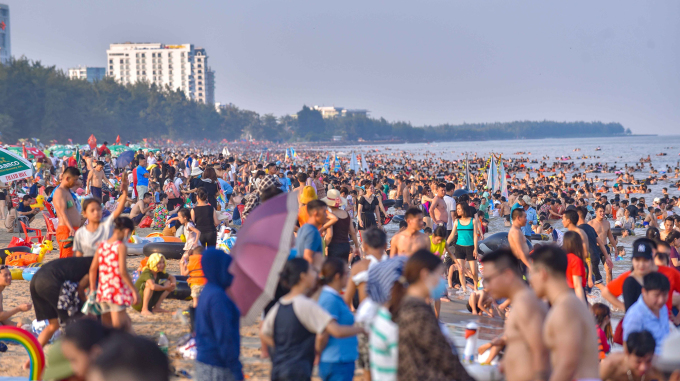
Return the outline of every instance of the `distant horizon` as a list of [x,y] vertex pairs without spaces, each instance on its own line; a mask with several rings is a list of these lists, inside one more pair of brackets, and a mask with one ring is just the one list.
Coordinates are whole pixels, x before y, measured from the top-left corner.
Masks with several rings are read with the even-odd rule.
[[304,1],[225,2],[214,0],[188,3],[180,0],[168,0],[161,5],[149,0],[119,0],[115,3],[62,0],[0,0],[10,6],[12,54],[41,60],[63,70],[80,65],[99,67],[106,66],[106,51],[111,43],[131,41],[151,41],[165,43],[189,43],[205,48],[216,77],[215,102],[282,116],[295,112],[302,105],[332,105],[371,110],[371,116],[420,126],[521,120],[615,121],[637,133],[674,134],[680,121],[680,22],[680,1],[645,2],[605,0],[595,3],[583,0],[565,3],[534,0],[473,2],[430,2],[417,6],[408,1],[396,0],[386,5],[349,0],[340,7],[331,2],[311,5]]

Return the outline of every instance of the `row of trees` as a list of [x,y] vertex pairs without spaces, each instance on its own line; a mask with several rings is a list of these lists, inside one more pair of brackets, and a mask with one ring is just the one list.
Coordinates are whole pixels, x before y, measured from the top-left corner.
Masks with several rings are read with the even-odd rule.
[[341,136],[348,141],[369,140],[439,141],[620,135],[631,132],[617,123],[583,122],[522,122],[414,127],[409,123],[355,116],[330,119],[323,119],[320,113],[305,106],[297,114],[297,118],[289,116],[278,118],[271,114],[260,115],[254,111],[242,110],[234,106],[228,106],[217,111],[213,106],[195,102],[187,98],[183,92],[146,83],[122,85],[109,78],[93,83],[82,80],[72,80],[62,71],[22,58],[0,66],[0,140],[11,143],[20,138],[38,137],[44,141],[55,140],[63,143],[69,139],[82,144],[91,133],[104,140],[113,141],[118,134],[125,140],[136,141],[149,137],[177,140],[227,139],[232,140],[244,137],[274,141],[330,141],[332,136]]

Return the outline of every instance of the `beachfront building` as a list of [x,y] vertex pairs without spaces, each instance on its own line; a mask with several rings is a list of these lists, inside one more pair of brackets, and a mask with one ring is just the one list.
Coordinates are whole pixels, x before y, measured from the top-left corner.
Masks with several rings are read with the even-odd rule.
[[160,43],[126,43],[111,44],[107,54],[107,75],[124,84],[129,84],[144,81],[165,88],[182,91],[186,94],[187,98],[209,104],[214,104],[214,73],[208,65],[208,57],[204,48],[194,48],[194,44],[172,45],[167,45]]
[[0,64],[7,64],[11,57],[11,48],[10,19],[9,6],[4,4],[0,4]]
[[358,116],[362,116],[367,118],[369,111],[364,109],[346,109],[342,107],[328,106],[318,106],[316,105],[311,108],[314,110],[319,111],[324,119],[339,117]]
[[99,81],[105,78],[106,72],[106,68],[100,67],[86,67],[78,66],[80,67],[72,68],[68,69],[68,74],[70,79],[84,79],[90,82]]

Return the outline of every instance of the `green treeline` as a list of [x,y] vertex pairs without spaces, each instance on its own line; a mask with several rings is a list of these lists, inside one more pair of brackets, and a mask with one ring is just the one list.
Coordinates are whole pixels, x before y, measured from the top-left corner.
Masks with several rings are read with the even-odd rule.
[[330,141],[334,135],[352,141],[367,140],[437,141],[600,136],[630,134],[620,124],[593,122],[521,122],[414,127],[410,123],[396,122],[357,116],[323,119],[320,113],[305,106],[295,117],[288,116],[277,118],[271,114],[263,115],[229,105],[217,111],[213,106],[191,101],[182,92],[146,83],[122,85],[109,78],[93,83],[82,80],[71,80],[63,71],[23,58],[0,67],[0,140],[6,143],[13,143],[20,138],[38,137],[43,141],[56,140],[63,144],[69,138],[78,143],[84,143],[91,133],[99,139],[113,141],[118,134],[123,141],[138,141],[144,138],[180,139],[184,140],[223,139],[233,140],[243,137],[274,141]]

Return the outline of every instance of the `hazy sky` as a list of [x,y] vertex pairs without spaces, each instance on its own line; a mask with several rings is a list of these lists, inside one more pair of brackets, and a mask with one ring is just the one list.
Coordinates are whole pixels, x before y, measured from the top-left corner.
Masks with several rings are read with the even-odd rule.
[[160,42],[168,44],[192,43],[207,49],[211,66],[216,72],[216,101],[278,116],[296,112],[304,105],[330,105],[369,109],[373,117],[427,124],[549,119],[554,120],[617,121],[637,133],[678,134],[680,122],[680,1],[599,0],[595,1],[497,0],[389,1],[203,0],[0,0],[11,6],[12,52],[64,69],[76,65],[105,66],[107,45],[117,42]]

